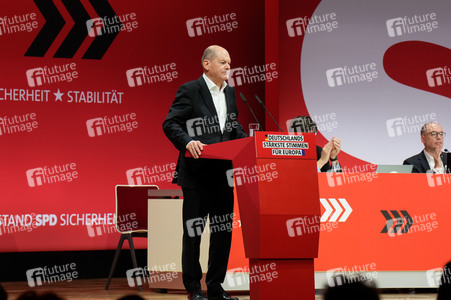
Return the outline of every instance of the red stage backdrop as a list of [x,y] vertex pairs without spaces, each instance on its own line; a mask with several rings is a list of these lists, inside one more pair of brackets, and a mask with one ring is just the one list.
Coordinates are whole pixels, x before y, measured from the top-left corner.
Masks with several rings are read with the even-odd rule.
[[[27,0],[3,5],[0,21],[0,63],[3,70],[0,75],[0,141],[2,152],[0,159],[0,180],[3,186],[0,208],[0,252],[114,249],[119,235],[115,234],[114,221],[115,202],[114,189],[115,184],[155,184],[162,188],[176,188],[171,184],[178,152],[163,134],[161,125],[174,98],[177,88],[183,83],[201,76],[201,58],[203,50],[210,44],[219,44],[229,50],[236,78],[235,87],[246,95],[252,106],[258,104],[250,97],[255,93],[264,96],[264,47],[264,1],[230,1],[226,4],[202,1],[195,4],[138,0],[130,1],[108,0],[95,1],[75,0]],[[240,121],[246,129],[252,120],[244,104],[239,99]],[[239,80],[240,69],[260,72],[251,84]],[[263,121],[263,113],[260,109],[256,115]],[[137,247],[147,247],[143,240]]]
[[[418,128],[427,121],[439,121],[447,131],[451,127],[450,110],[451,66],[450,54],[451,2],[447,0],[421,1],[402,0],[395,5],[389,0],[359,1],[314,0],[310,1],[230,1],[226,4],[202,1],[191,4],[170,2],[102,0],[28,0],[12,2],[3,8],[0,20],[0,107],[0,143],[2,147],[0,178],[3,187],[0,208],[0,251],[94,250],[115,248],[117,241],[114,225],[114,185],[119,184],[155,184],[162,188],[174,188],[171,182],[178,153],[165,137],[161,127],[178,86],[201,75],[200,58],[205,47],[214,43],[229,49],[232,59],[230,84],[245,95],[262,123],[265,115],[253,96],[257,93],[267,104],[285,131],[297,115],[310,114],[319,125],[318,144],[322,145],[334,135],[342,139],[341,165],[350,171],[372,171],[375,164],[401,164],[403,159],[422,151]],[[241,100],[237,98],[240,111],[240,121],[246,129],[253,119]],[[267,129],[275,129],[266,117]],[[146,247],[144,240],[138,247]]]

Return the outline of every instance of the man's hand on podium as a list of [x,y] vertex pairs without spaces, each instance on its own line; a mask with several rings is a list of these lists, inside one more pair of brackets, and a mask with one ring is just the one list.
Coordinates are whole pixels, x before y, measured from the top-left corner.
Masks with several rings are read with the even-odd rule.
[[204,144],[199,141],[194,140],[194,141],[189,142],[186,147],[186,148],[190,153],[193,157],[193,158],[198,159],[201,155],[202,150],[203,152],[203,146],[206,146],[206,144]]

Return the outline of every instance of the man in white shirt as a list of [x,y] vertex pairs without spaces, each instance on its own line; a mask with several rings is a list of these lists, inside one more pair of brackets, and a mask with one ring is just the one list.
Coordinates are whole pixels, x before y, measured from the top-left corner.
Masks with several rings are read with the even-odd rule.
[[423,125],[420,132],[421,136],[421,140],[424,145],[423,151],[418,154],[407,159],[402,163],[405,165],[413,165],[412,173],[421,173],[432,172],[441,174],[446,173],[446,157],[442,151],[444,140],[446,134],[440,124],[436,122],[430,122]]
[[[172,181],[182,187],[184,199],[183,204],[183,235],[182,264],[183,282],[191,300],[202,300],[207,299],[201,288],[200,281],[202,277],[202,272],[199,260],[200,235],[205,226],[205,221],[209,216],[210,224],[214,223],[218,228],[232,228],[233,217],[233,188],[229,186],[226,174],[227,170],[233,169],[230,161],[202,159],[202,151],[206,145],[246,137],[242,127],[237,120],[238,114],[236,103],[235,90],[226,83],[229,75],[231,60],[227,50],[219,46],[210,46],[205,51],[202,58],[203,75],[198,79],[184,84],[178,89],[175,99],[163,124],[163,130],[168,138],[180,152],[176,169],[178,176]],[[206,278],[208,300],[230,300],[234,299],[223,290],[221,285],[224,280],[226,274],[232,234],[231,230],[211,231],[210,237],[208,271]],[[187,150],[193,157],[184,157]]]

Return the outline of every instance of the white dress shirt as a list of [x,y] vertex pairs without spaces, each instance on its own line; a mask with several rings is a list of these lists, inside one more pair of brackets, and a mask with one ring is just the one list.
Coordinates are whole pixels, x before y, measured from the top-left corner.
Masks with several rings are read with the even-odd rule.
[[428,162],[430,169],[434,171],[435,173],[444,174],[444,170],[445,172],[443,165],[443,160],[442,163],[442,167],[440,168],[435,168],[435,161],[433,157],[434,156],[432,156],[424,150],[423,151],[424,153]]
[[204,72],[203,77],[211,94],[213,101],[218,116],[219,126],[220,124],[221,133],[223,133],[224,132],[225,124],[227,116],[227,108],[225,95],[224,90],[227,85],[226,81],[223,84],[221,88],[221,89],[207,77]]

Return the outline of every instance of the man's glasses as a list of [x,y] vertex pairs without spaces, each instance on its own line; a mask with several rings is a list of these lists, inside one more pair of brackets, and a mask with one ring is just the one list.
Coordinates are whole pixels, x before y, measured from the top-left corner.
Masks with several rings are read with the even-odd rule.
[[429,133],[431,137],[435,137],[439,136],[443,138],[444,137],[446,136],[446,132],[440,131],[442,132],[440,132],[433,131]]

